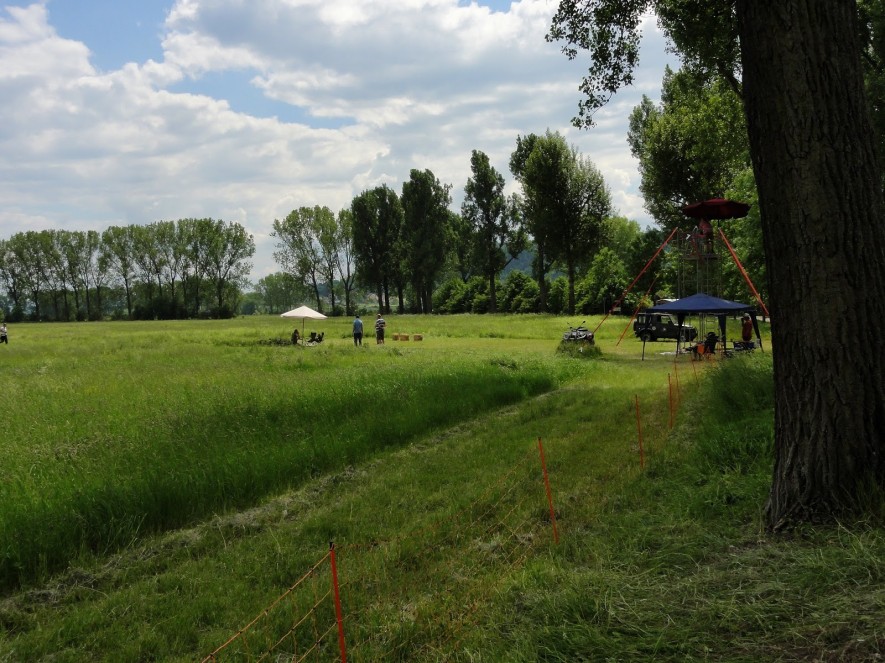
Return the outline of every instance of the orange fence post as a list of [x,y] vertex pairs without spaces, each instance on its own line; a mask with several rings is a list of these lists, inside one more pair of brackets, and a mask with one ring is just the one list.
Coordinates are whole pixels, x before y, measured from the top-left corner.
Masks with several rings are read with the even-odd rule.
[[678,370],[678,365],[674,363],[674,375],[676,386],[676,404],[677,410],[681,405],[681,387],[679,379]]
[[640,464],[641,468],[644,468],[644,456],[643,443],[641,423],[640,416],[640,410],[638,398],[638,394],[635,397],[635,405],[637,425],[638,434],[638,438],[640,457]]
[[549,510],[553,529],[554,538],[554,542],[558,544],[559,539],[554,507],[552,497],[552,493],[549,480],[541,438],[539,436],[538,441],[538,445],[540,456],[547,497],[549,506]]
[[342,663],[346,663],[347,660],[343,624],[342,611],[340,599],[336,559],[334,542],[330,541],[330,560],[333,588],[339,644]]
[[674,409],[673,388],[671,376],[668,372],[668,386],[669,408],[669,428],[672,429],[674,424]]

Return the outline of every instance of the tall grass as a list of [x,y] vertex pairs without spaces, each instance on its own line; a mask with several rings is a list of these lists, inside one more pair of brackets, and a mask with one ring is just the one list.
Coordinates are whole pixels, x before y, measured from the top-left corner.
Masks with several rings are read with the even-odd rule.
[[692,419],[691,425],[685,427],[684,434],[692,437],[692,457],[705,474],[750,473],[762,467],[770,467],[773,457],[773,386],[770,356],[756,355],[718,363],[714,377],[708,381],[703,394],[704,401],[702,410],[696,402],[687,408],[686,415]]
[[461,344],[457,348],[433,347],[433,343],[362,348],[334,341],[312,348],[260,344],[269,332],[279,334],[280,322],[265,319],[265,328],[227,323],[222,329],[203,323],[176,324],[19,326],[11,347],[18,352],[5,362],[7,401],[15,404],[15,416],[6,420],[0,454],[5,477],[0,489],[0,587],[34,580],[60,568],[82,552],[111,552],[148,534],[182,525],[218,511],[246,506],[273,492],[296,486],[309,477],[365,459],[385,448],[402,445],[415,436],[554,388],[571,369],[547,356],[515,356]]

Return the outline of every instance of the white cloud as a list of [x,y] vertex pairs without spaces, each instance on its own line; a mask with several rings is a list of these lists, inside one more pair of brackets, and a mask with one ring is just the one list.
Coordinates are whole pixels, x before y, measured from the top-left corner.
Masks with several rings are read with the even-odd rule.
[[38,4],[26,8],[16,7],[7,7],[8,19],[0,18],[0,79],[3,83],[25,77],[75,76],[91,74],[93,70],[88,61],[89,50],[86,46],[77,42],[59,38],[47,23],[46,7]]
[[[178,0],[168,13],[161,60],[130,64],[102,74],[91,65],[89,45],[59,38],[42,3],[5,9],[0,28],[0,215],[3,236],[34,227],[104,228],[112,224],[207,216],[243,223],[258,241],[254,279],[276,270],[269,236],[273,220],[302,205],[327,205],[337,211],[363,189],[385,182],[397,191],[411,168],[428,168],[450,185],[457,206],[469,175],[470,150],[482,149],[509,181],[508,163],[517,135],[558,129],[602,170],[621,213],[647,223],[637,191],[638,175],[626,144],[627,117],[642,93],[657,96],[666,57],[652,17],[644,23],[651,64],[638,72],[636,88],[618,96],[596,116],[598,128],[580,132],[569,125],[579,99],[577,87],[587,65],[569,61],[543,39],[556,4],[551,0],[521,0],[506,12],[445,0]],[[249,99],[275,105],[273,112],[250,113]],[[199,87],[214,81],[211,93]]]

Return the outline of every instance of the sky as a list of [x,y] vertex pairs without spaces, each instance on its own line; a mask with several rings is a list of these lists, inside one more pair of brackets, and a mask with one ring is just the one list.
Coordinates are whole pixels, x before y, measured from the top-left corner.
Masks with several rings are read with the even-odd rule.
[[577,87],[590,62],[586,54],[571,63],[556,45],[544,41],[557,0],[121,0],[0,0],[0,239],[32,229],[103,230],[110,226],[207,217],[242,224],[256,241],[251,281],[280,270],[274,260],[273,221],[302,206],[326,205],[337,213],[362,191],[384,184],[399,192],[411,169],[430,169],[441,182],[452,186],[453,210],[459,210],[470,171],[471,150],[482,150],[507,182],[507,193],[520,191],[508,168],[519,135],[557,130],[603,173],[618,213],[647,226],[651,223],[638,190],[639,173],[626,141],[629,114],[645,94],[657,103],[665,65],[678,67],[651,15],[644,21],[641,58],[634,85],[617,94],[595,117],[598,126],[588,131],[571,126],[581,97]]

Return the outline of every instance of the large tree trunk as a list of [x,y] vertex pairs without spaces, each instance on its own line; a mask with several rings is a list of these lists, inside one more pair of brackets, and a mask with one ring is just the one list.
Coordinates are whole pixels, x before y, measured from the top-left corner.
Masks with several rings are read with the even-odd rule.
[[863,508],[865,499],[881,499],[885,481],[883,438],[885,428],[885,344],[882,337],[885,318],[885,217],[870,122],[864,96],[855,23],[856,3],[845,0],[738,0],[746,111],[759,199],[770,284],[775,388],[775,468],[767,510],[768,525],[774,530],[800,522],[830,519]]

